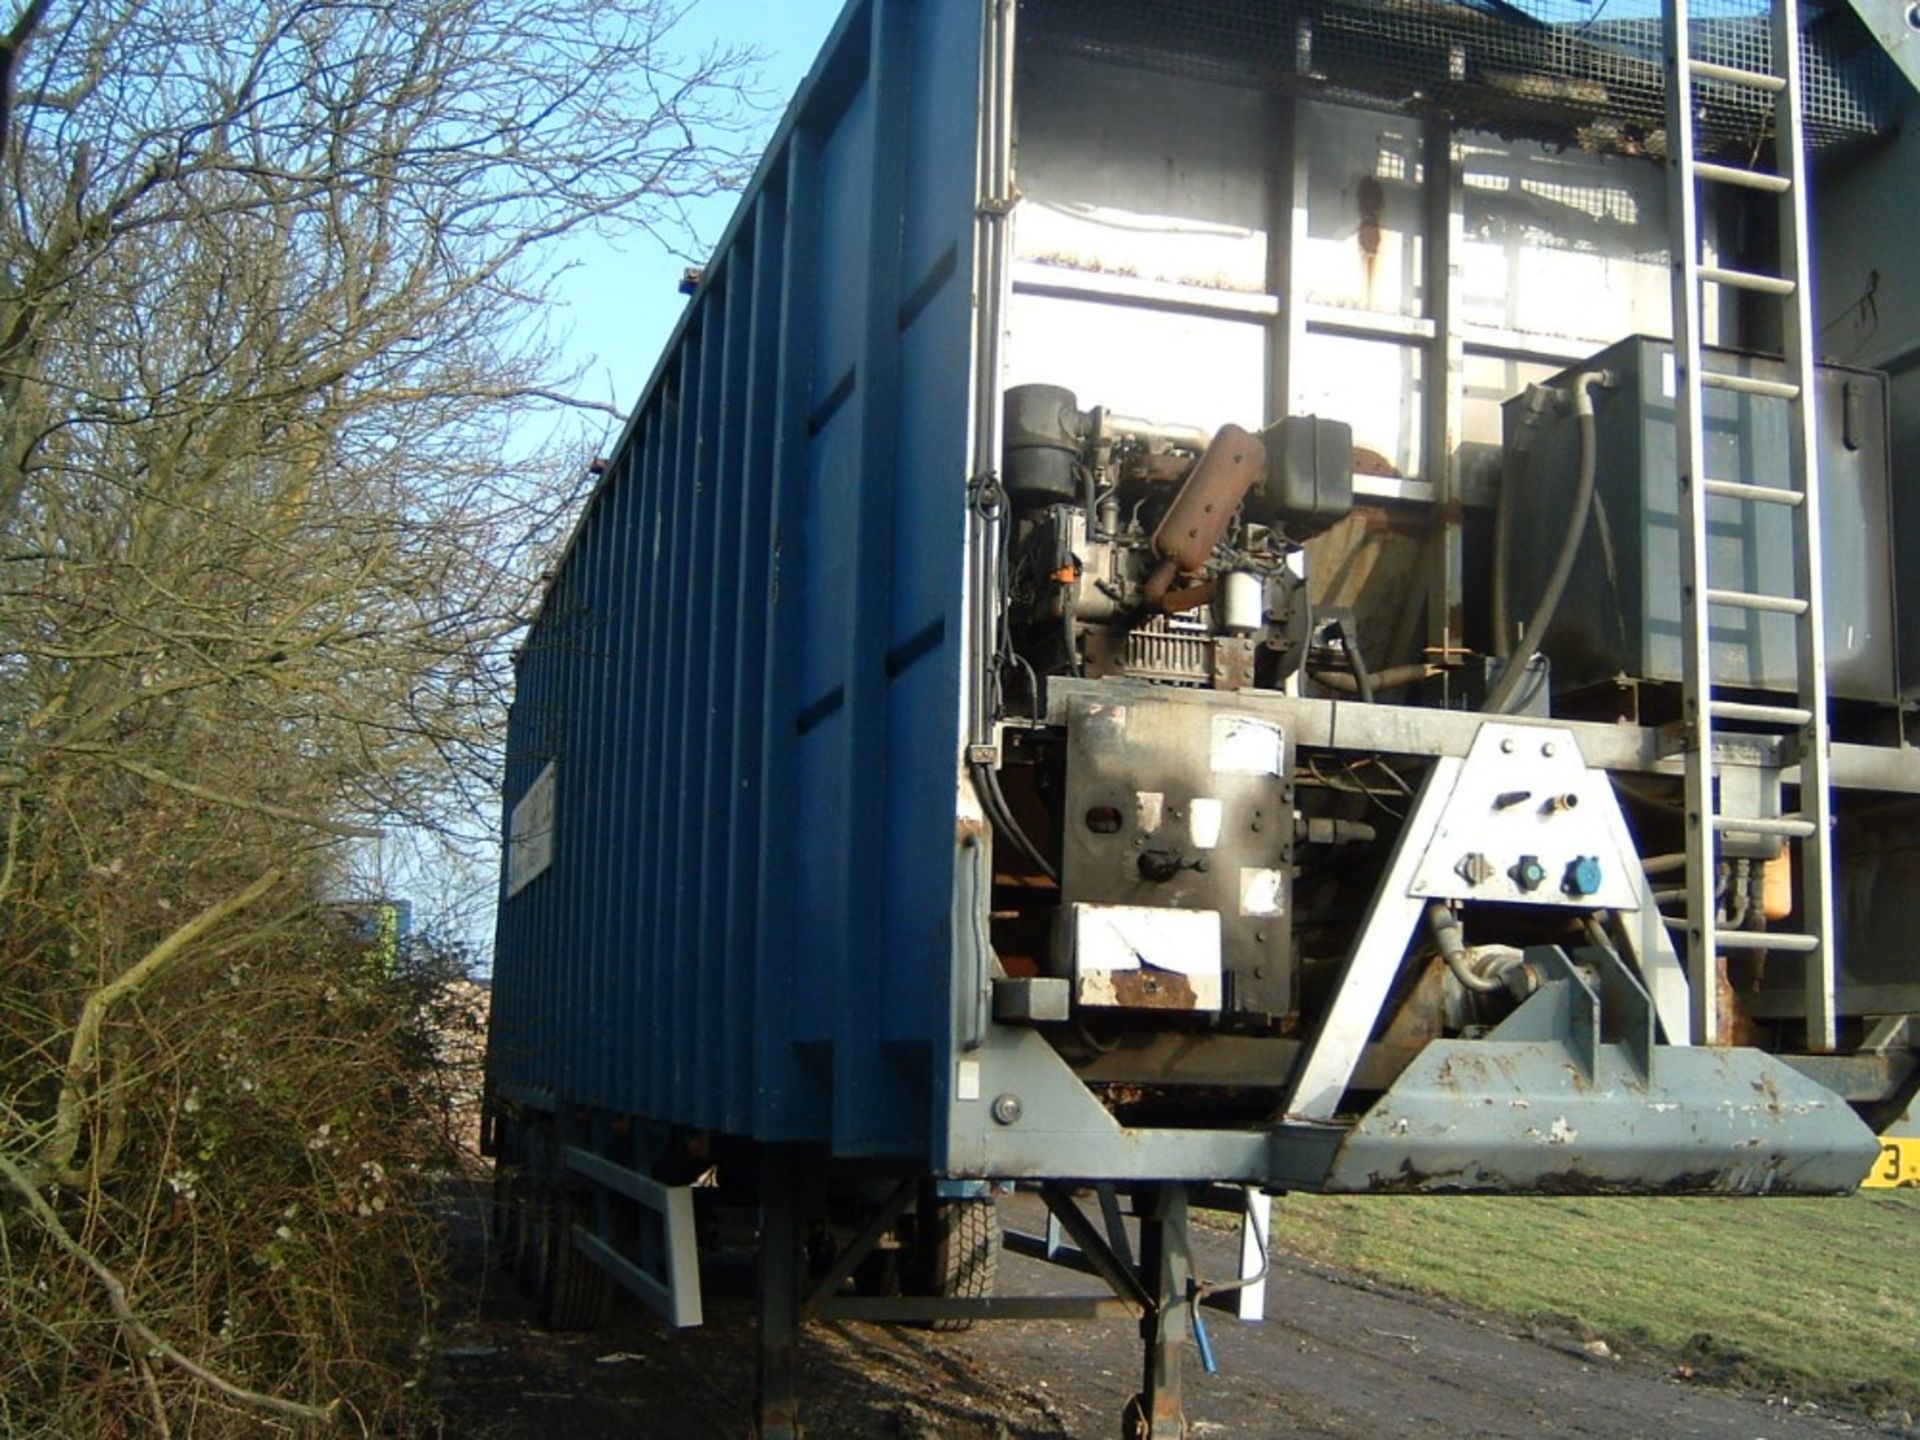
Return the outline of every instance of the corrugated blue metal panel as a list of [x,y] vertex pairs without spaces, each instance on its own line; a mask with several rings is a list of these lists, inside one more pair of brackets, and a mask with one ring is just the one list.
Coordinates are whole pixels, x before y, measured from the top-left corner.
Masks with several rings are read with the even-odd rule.
[[494,1075],[505,1084],[628,1113],[770,1139],[828,1139],[840,1154],[925,1155],[950,1016],[952,855],[960,728],[961,615],[972,325],[971,275],[981,12],[978,0],[859,0],[848,9],[748,194],[588,506],[520,658],[504,791],[509,813],[550,760],[557,776],[552,868],[501,903],[495,966]]

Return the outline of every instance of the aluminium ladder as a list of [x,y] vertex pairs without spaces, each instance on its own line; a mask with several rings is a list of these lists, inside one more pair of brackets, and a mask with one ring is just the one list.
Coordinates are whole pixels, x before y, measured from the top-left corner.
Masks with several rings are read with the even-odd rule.
[[[1687,0],[1663,0],[1667,98],[1676,424],[1683,617],[1682,652],[1687,868],[1686,946],[1695,1044],[1725,1043],[1718,1015],[1718,957],[1733,949],[1785,952],[1804,956],[1808,1049],[1821,1052],[1835,1047],[1835,960],[1831,842],[1831,796],[1810,274],[1797,0],[1772,0],[1770,71],[1752,71],[1693,58]],[[1728,832],[1797,841],[1801,934],[1723,929],[1716,925],[1716,838]],[[1798,703],[1788,706],[1718,699],[1711,661],[1710,609],[1717,606],[1790,614],[1797,628]],[[1708,506],[1712,497],[1792,507],[1796,593],[1783,596],[1716,587],[1708,568]],[[1789,408],[1789,485],[1781,489],[1706,476],[1703,393],[1709,387],[1785,402]],[[1800,813],[1771,817],[1725,813],[1715,791],[1714,729],[1720,724],[1790,726],[1798,735]],[[1774,297],[1781,303],[1785,376],[1777,382],[1710,368],[1704,363],[1701,335],[1702,285]],[[1780,274],[1766,275],[1701,263],[1697,186],[1702,182],[1770,193],[1779,199]],[[1696,153],[1695,112],[1697,83],[1772,96],[1776,167],[1772,172],[1705,162]]]

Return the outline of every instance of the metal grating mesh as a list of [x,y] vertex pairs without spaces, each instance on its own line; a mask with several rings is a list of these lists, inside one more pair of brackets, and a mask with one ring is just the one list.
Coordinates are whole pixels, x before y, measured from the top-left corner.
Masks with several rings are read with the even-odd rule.
[[[1396,105],[1448,117],[1457,124],[1614,153],[1664,154],[1664,80],[1660,10],[1648,0],[1024,0],[1022,24],[1035,39],[1051,48],[1160,72]],[[1898,72],[1842,0],[1824,6],[1803,2],[1803,104],[1809,143],[1816,147],[1888,130],[1901,102]],[[1753,71],[1770,68],[1768,0],[1695,0],[1692,39],[1697,57]],[[1771,132],[1771,99],[1747,88],[1702,82],[1696,85],[1699,142],[1703,153],[1757,151]]]

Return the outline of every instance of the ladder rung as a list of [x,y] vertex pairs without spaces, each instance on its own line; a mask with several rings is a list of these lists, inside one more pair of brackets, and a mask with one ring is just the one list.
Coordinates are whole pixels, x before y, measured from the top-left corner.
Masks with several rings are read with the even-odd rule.
[[1740,500],[1796,506],[1802,504],[1803,496],[1799,491],[1770,486],[1708,479],[1702,486],[1708,495]]
[[1784,278],[1752,272],[1702,265],[1697,272],[1703,281],[1723,286],[1782,296],[1792,295],[1796,288],[1795,282]]
[[1773,398],[1792,400],[1800,396],[1800,387],[1795,384],[1718,371],[1703,368],[1698,375],[1703,386]]
[[1713,828],[1718,833],[1731,833],[1777,835],[1792,838],[1807,838],[1815,833],[1817,825],[1798,816],[1770,817],[1745,817],[1729,815],[1714,815]]
[[1715,929],[1716,949],[1750,949],[1808,953],[1818,949],[1821,943],[1818,937],[1805,934]]
[[[1818,937],[1787,932],[1763,932],[1715,928],[1716,950],[1743,949],[1809,953],[1820,948],[1821,942]],[[1686,918],[1677,914],[1662,917],[1668,928],[1678,931],[1687,929]]]
[[1735,607],[1759,611],[1799,615],[1806,613],[1810,606],[1807,600],[1795,597],[1731,590],[1709,589],[1707,595],[1709,604]]
[[1707,162],[1696,162],[1694,169],[1696,176],[1701,179],[1778,194],[1786,193],[1791,187],[1791,182],[1787,177],[1762,171]]
[[1786,89],[1786,79],[1782,76],[1766,72],[1753,71],[1693,58],[1688,66],[1695,77],[1752,87],[1776,94]]
[[1802,708],[1727,701],[1711,701],[1708,708],[1712,719],[1719,719],[1784,724],[1798,726],[1807,724],[1812,718],[1812,711]]

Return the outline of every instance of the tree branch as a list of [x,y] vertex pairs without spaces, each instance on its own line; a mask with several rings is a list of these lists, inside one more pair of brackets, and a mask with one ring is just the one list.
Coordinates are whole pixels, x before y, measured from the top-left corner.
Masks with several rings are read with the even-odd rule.
[[9,138],[19,60],[50,7],[51,0],[30,0],[0,43],[0,155],[4,155]]
[[209,802],[245,810],[272,818],[280,819],[343,838],[379,839],[384,832],[377,827],[361,826],[306,814],[267,802],[222,792],[177,778],[144,763],[114,755],[111,762],[119,768],[146,780]]
[[280,883],[284,874],[277,868],[268,871],[246,889],[208,906],[165,938],[123,974],[89,996],[76,1025],[56,1106],[55,1126],[48,1142],[47,1171],[66,1183],[85,1184],[87,1177],[75,1173],[71,1166],[78,1149],[87,1080],[106,1015],[115,1003],[140,991],[194,943],[229,918],[256,903]]
[[4,1153],[0,1153],[0,1177],[20,1196],[33,1218],[61,1249],[92,1273],[107,1295],[109,1305],[135,1351],[158,1356],[232,1400],[259,1409],[330,1428],[337,1420],[341,1402],[336,1399],[324,1408],[300,1403],[248,1389],[202,1366],[176,1349],[140,1319],[128,1298],[125,1285],[109,1267],[71,1235],[27,1173]]

